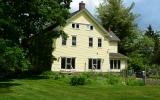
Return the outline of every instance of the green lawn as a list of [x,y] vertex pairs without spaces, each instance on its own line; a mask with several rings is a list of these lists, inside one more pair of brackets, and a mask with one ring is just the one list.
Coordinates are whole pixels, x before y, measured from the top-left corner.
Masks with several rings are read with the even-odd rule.
[[108,86],[96,84],[91,85],[77,86],[71,86],[64,80],[44,79],[20,79],[18,80],[12,80],[0,82],[0,100],[160,100],[160,86]]

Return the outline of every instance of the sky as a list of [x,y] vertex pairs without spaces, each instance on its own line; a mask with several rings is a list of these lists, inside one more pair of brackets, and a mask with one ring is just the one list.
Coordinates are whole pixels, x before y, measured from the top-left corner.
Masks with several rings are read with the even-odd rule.
[[[135,6],[133,10],[134,13],[140,15],[136,20],[137,23],[140,28],[140,29],[145,30],[148,26],[150,23],[154,29],[155,30],[160,30],[160,12],[159,14],[160,10],[160,0],[124,0],[124,4],[126,7],[130,5],[133,1],[135,4]],[[97,8],[100,2],[101,4],[103,0],[72,0],[71,7],[71,12],[78,10],[79,6],[79,2],[84,1],[82,2],[86,3],[86,7],[91,13],[92,14],[95,16],[96,14],[96,6]]]

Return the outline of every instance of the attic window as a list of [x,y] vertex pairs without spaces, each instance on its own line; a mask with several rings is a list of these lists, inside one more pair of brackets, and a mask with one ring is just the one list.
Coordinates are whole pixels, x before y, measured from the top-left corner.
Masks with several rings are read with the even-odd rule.
[[72,26],[72,28],[77,29],[79,29],[79,24],[77,23],[78,24],[73,23]]
[[91,25],[87,25],[87,30],[93,30],[95,28]]

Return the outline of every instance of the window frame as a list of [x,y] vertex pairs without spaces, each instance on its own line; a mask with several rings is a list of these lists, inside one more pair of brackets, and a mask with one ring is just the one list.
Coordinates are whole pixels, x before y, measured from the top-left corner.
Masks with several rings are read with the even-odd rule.
[[[95,70],[101,70],[102,60],[103,59],[97,58],[89,58],[88,61],[88,69]],[[91,65],[90,66],[90,64],[91,64]],[[95,66],[95,67],[94,68],[94,66]]]
[[[93,47],[93,37],[89,37],[89,42],[88,46],[91,47]],[[91,38],[91,42],[90,40]]]
[[[61,69],[75,69],[76,62],[76,58],[74,57],[61,57]],[[62,62],[63,59],[64,62]],[[74,63],[73,64],[73,62],[74,62]]]
[[121,68],[121,60],[119,59],[110,59],[110,69],[113,70],[120,70]]
[[[72,35],[72,46],[77,46],[77,36],[76,35]],[[74,41],[74,39],[75,39],[75,40]]]
[[72,28],[75,29],[80,29],[80,24],[78,23],[72,23]]
[[87,30],[94,30],[94,26],[92,25],[88,25],[90,24],[86,25],[87,26]]
[[66,40],[63,36],[62,39],[62,46],[66,46],[67,44],[67,38]]
[[[101,48],[102,46],[102,38],[98,38],[98,43],[97,41],[98,48]],[[99,40],[100,40],[100,41],[99,42]]]

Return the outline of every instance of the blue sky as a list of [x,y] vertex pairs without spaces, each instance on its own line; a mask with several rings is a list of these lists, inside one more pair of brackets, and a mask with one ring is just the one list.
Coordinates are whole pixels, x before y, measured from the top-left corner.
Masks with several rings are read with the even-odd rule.
[[[139,14],[140,15],[137,19],[136,22],[137,22],[139,27],[143,30],[145,30],[148,25],[150,24],[152,25],[154,29],[159,30],[160,30],[160,12],[159,14],[160,10],[160,0],[124,0],[124,4],[125,6],[129,6],[132,2],[135,2],[135,6],[133,10],[133,11],[135,14]],[[71,4],[71,12],[78,10],[78,6],[80,1],[84,1],[86,4],[86,8],[94,15],[96,15],[95,8],[98,7],[99,3],[100,3],[104,0],[72,0],[73,2]]]

